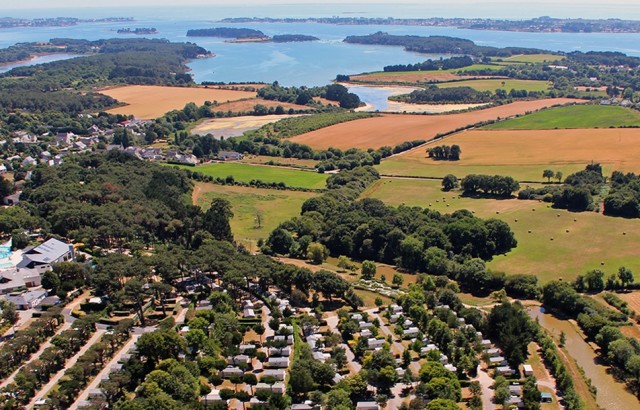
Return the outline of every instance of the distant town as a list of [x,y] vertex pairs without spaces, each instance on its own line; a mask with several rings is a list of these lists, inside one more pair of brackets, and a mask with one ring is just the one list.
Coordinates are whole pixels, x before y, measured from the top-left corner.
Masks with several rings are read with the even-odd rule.
[[439,17],[425,18],[415,18],[409,19],[388,17],[384,18],[340,17],[335,16],[322,18],[251,18],[247,17],[237,18],[226,18],[219,22],[223,23],[311,23],[347,25],[379,25],[402,26],[421,26],[454,27],[462,29],[508,31],[534,32],[603,33],[640,33],[640,21],[634,20],[608,19],[569,19],[553,18],[546,16],[525,20],[514,20],[471,18],[443,18]]
[[27,27],[61,27],[72,26],[83,23],[127,22],[135,21],[130,17],[113,17],[97,19],[83,19],[68,17],[42,18],[34,19],[27,19],[6,17],[2,17],[0,20],[0,29],[6,28]]

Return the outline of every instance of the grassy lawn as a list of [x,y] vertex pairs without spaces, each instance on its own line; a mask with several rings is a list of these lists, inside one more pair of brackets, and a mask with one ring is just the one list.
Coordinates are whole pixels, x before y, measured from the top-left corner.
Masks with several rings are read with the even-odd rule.
[[307,171],[303,171],[278,167],[262,166],[237,163],[213,163],[194,167],[183,166],[183,168],[198,172],[213,177],[225,178],[232,175],[236,181],[243,182],[249,182],[252,180],[259,180],[270,183],[273,182],[284,182],[287,186],[294,187],[317,189],[323,189],[328,175]]
[[[280,223],[299,214],[303,202],[316,195],[315,193],[286,191],[236,186],[224,186],[207,183],[199,183],[194,190],[194,203],[206,209],[214,198],[225,198],[231,203],[234,216],[231,222],[231,226],[235,239],[241,242],[248,241],[245,245],[249,245],[261,238],[266,239],[271,231],[277,227]],[[264,214],[261,228],[256,227],[256,216],[259,210]]]
[[475,64],[470,66],[457,69],[449,70],[451,72],[464,72],[480,70],[500,70],[504,68],[498,65],[488,64]]
[[477,79],[479,80],[474,80],[451,82],[438,84],[438,88],[447,88],[468,86],[479,91],[488,91],[495,92],[496,89],[502,89],[508,91],[512,89],[532,91],[546,91],[550,88],[550,83],[546,81],[531,80],[493,79]]
[[263,165],[270,162],[276,165],[281,166],[287,166],[297,168],[315,169],[315,167],[318,161],[310,159],[285,158],[283,157],[261,156],[257,155],[246,155],[242,160],[238,161],[239,163],[254,164]]
[[640,113],[630,109],[618,106],[588,105],[577,105],[573,106],[552,108],[487,126],[485,129],[502,130],[530,130],[559,129],[602,128],[617,127],[640,126]]
[[488,265],[491,269],[509,274],[522,273],[537,275],[541,282],[562,278],[569,280],[592,269],[602,269],[608,274],[617,271],[618,267],[625,266],[635,271],[640,271],[640,260],[636,257],[640,239],[640,221],[608,217],[593,212],[575,213],[550,208],[549,204],[535,201],[479,199],[461,198],[458,192],[441,192],[439,181],[383,179],[370,187],[362,196],[380,199],[390,205],[419,206],[447,213],[460,209],[469,209],[481,218],[497,218],[509,223],[518,241],[518,246],[508,254],[496,256]]

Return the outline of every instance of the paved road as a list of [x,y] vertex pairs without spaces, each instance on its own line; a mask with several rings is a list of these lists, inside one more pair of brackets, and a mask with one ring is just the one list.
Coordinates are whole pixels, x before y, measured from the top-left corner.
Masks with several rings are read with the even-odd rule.
[[44,397],[58,382],[64,374],[65,370],[71,368],[86,351],[102,337],[106,330],[98,328],[94,334],[80,350],[79,352],[66,362],[65,366],[55,375],[51,378],[49,382],[36,393],[30,403],[25,407],[30,409],[34,408],[35,402]]
[[94,389],[98,388],[101,381],[106,378],[111,372],[111,367],[116,365],[121,360],[123,355],[125,354],[136,344],[142,333],[137,334],[133,334],[131,338],[114,356],[111,361],[105,364],[102,370],[96,376],[86,387],[75,402],[71,405],[70,409],[78,409],[78,403],[88,400],[89,392]]
[[478,375],[476,380],[480,383],[482,395],[481,395],[483,407],[483,410],[489,410],[498,409],[497,405],[492,402],[494,394],[492,387],[494,380],[489,376],[488,372],[481,368],[481,366],[478,366],[477,373]]
[[[345,343],[340,343],[339,346],[345,349],[348,365],[350,370],[350,374],[354,374],[359,373],[362,367],[360,363],[355,360],[355,356],[350,348]],[[339,334],[337,327],[339,320],[338,315],[334,314],[326,318],[327,325],[333,333]]]
[[[51,346],[51,342],[52,338],[66,330],[70,329],[72,324],[76,320],[70,313],[88,296],[87,291],[85,293],[79,296],[66,305],[62,312],[64,318],[64,322],[54,335],[48,339],[41,345],[40,349],[31,356],[29,360],[23,364],[25,365],[39,358],[45,349]],[[13,382],[15,377],[22,366],[21,366],[4,380],[0,385],[0,388],[4,388]]]

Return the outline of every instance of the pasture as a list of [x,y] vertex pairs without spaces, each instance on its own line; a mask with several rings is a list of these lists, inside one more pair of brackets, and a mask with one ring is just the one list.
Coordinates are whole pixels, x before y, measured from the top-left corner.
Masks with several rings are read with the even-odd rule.
[[536,112],[486,126],[485,129],[496,130],[545,130],[565,128],[600,128],[623,127],[640,127],[640,112],[628,108],[610,105],[575,105],[564,107],[558,107]]
[[498,79],[475,79],[477,80],[457,81],[437,84],[439,88],[443,88],[462,87],[467,86],[479,91],[487,91],[494,92],[498,89],[506,90],[508,93],[511,89],[541,92],[547,91],[550,87],[550,83],[546,81],[530,80]]
[[249,98],[240,100],[225,102],[219,101],[219,104],[211,107],[212,112],[223,112],[242,113],[253,112],[255,106],[259,104],[264,106],[269,109],[273,108],[274,110],[280,105],[286,112],[290,109],[297,111],[309,111],[313,109],[308,106],[276,101],[274,100],[265,100],[261,98]]
[[459,191],[443,192],[440,188],[440,181],[399,179],[382,179],[371,186],[362,196],[380,199],[390,205],[418,206],[447,213],[460,209],[468,209],[480,218],[499,218],[511,225],[519,245],[507,255],[496,256],[488,265],[490,269],[511,274],[521,273],[537,275],[541,283],[560,278],[571,280],[591,269],[602,269],[608,274],[617,271],[618,267],[624,265],[636,272],[640,271],[640,260],[636,257],[640,239],[640,221],[608,217],[593,212],[577,213],[553,209],[547,203],[512,199],[503,200],[463,198]]
[[500,131],[476,130],[459,133],[434,144],[460,145],[462,152],[460,161],[436,161],[427,157],[426,151],[427,145],[384,160],[377,168],[381,174],[407,176],[440,177],[451,174],[461,177],[471,174],[490,174],[509,175],[520,181],[543,181],[542,172],[546,169],[563,172],[565,176],[582,169],[591,162],[602,163],[606,175],[615,170],[630,172],[640,172],[640,133],[634,129],[573,129],[567,130],[532,131]]
[[144,120],[157,118],[172,110],[181,109],[188,103],[192,102],[200,106],[206,101],[214,101],[223,102],[255,97],[255,93],[251,92],[212,88],[194,87],[176,87],[132,85],[102,90],[101,93],[109,96],[128,105],[107,110],[112,114],[132,115],[137,118]]
[[523,54],[521,55],[515,55],[505,58],[495,58],[494,60],[499,64],[500,62],[519,63],[545,63],[559,61],[566,59],[564,56],[551,54]]
[[557,107],[533,113],[486,126],[485,129],[500,130],[529,130],[599,128],[622,127],[640,127],[640,112],[620,106],[596,105],[574,105],[576,106]]
[[291,187],[315,189],[324,189],[326,181],[329,175],[309,171],[305,171],[282,167],[256,165],[241,163],[212,163],[194,167],[182,166],[183,168],[216,178],[225,178],[232,175],[235,181],[248,183],[253,180],[259,180],[269,183],[274,183],[284,182],[287,186]]
[[377,117],[357,120],[339,124],[296,136],[290,140],[298,143],[305,144],[317,149],[333,147],[342,149],[355,148],[378,148],[386,145],[393,146],[406,141],[418,139],[430,140],[438,134],[481,122],[509,117],[555,105],[567,104],[581,101],[570,99],[559,98],[527,101],[520,101],[496,107],[462,113],[435,115],[384,115]]
[[[207,210],[213,198],[222,198],[228,200],[231,204],[234,216],[231,222],[231,226],[234,237],[239,242],[251,245],[260,238],[266,239],[271,231],[284,221],[299,215],[303,202],[318,194],[306,192],[282,191],[258,188],[237,186],[225,186],[208,183],[197,183],[193,192],[193,203]],[[256,218],[259,212],[263,215],[261,227],[257,227]]]

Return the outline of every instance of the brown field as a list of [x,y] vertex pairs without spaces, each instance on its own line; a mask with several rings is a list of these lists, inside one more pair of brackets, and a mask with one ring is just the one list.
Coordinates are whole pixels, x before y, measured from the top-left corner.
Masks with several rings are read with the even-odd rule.
[[276,101],[270,100],[266,100],[259,98],[249,98],[247,99],[227,102],[211,108],[213,111],[232,112],[244,112],[253,111],[255,105],[260,104],[265,106],[268,108],[281,106],[286,110],[292,108],[295,110],[311,110],[311,107]]
[[528,101],[522,101],[497,107],[457,114],[439,115],[388,115],[352,121],[336,125],[294,137],[291,141],[309,145],[314,148],[325,148],[332,147],[344,149],[353,148],[377,148],[387,145],[393,146],[409,140],[434,138],[437,134],[453,130],[457,128],[485,121],[514,116],[554,105],[581,102],[581,100],[559,98]]
[[435,82],[444,82],[460,80],[464,80],[488,78],[499,78],[501,77],[478,76],[462,76],[448,71],[434,72],[418,72],[401,72],[395,73],[391,72],[387,74],[380,73],[372,74],[365,74],[353,76],[349,76],[351,81],[360,82],[373,82],[396,83],[416,83],[420,82],[424,83]]
[[267,124],[279,121],[283,119],[297,116],[299,115],[266,115],[262,116],[242,116],[208,119],[199,123],[190,130],[192,134],[200,135],[215,134],[216,137],[235,137],[243,135],[246,131],[255,130]]
[[128,105],[109,110],[108,113],[131,115],[140,119],[152,119],[162,116],[167,112],[176,109],[182,109],[187,103],[193,102],[200,106],[206,101],[229,101],[255,97],[255,93],[251,92],[195,87],[136,86],[115,87],[100,92]]
[[517,179],[527,181],[542,181],[542,171],[547,168],[563,172],[566,176],[592,162],[601,163],[607,172],[618,170],[626,172],[638,172],[640,168],[640,133],[634,129],[568,129],[564,130],[499,131],[477,130],[459,133],[446,139],[446,144],[458,144],[462,151],[461,161],[435,161],[427,157],[425,149],[418,149],[407,152],[382,163],[380,170],[385,174],[441,177],[449,173],[460,176],[472,173],[489,173],[510,175]]
[[638,314],[640,314],[640,291],[636,291],[628,293],[617,293],[616,295],[626,302],[630,308]]

